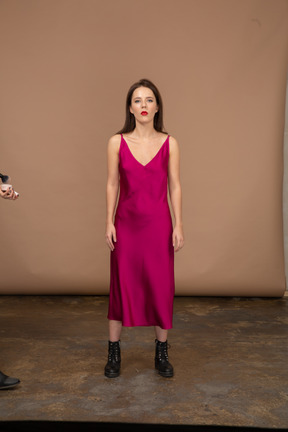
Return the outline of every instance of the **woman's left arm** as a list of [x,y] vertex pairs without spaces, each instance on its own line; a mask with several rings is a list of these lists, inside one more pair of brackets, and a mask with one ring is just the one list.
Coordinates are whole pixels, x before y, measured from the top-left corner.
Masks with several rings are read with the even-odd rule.
[[176,252],[182,248],[184,244],[184,239],[182,219],[182,196],[180,180],[180,161],[179,146],[177,142],[173,137],[169,137],[169,145],[170,149],[168,169],[168,182],[169,192],[170,198],[175,220],[175,224],[172,238],[174,250]]

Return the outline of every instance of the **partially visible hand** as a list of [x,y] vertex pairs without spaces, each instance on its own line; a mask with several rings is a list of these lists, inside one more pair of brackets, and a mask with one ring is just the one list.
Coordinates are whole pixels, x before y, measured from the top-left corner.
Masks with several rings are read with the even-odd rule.
[[173,232],[172,239],[173,243],[174,251],[175,252],[179,251],[184,245],[184,237],[183,230],[182,226],[175,226]]
[[113,251],[115,248],[114,243],[117,242],[116,233],[116,229],[114,225],[115,224],[109,223],[106,228],[106,241],[111,251]]
[[16,194],[13,188],[10,188],[5,191],[2,191],[0,187],[0,196],[5,199],[15,200],[20,196]]

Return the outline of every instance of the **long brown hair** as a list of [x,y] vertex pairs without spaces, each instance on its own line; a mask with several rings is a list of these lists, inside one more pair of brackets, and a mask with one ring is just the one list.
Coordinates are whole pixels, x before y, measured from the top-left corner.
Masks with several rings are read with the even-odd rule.
[[126,99],[126,116],[125,123],[122,129],[117,133],[119,134],[128,133],[134,130],[136,125],[135,119],[134,115],[130,111],[131,101],[133,93],[137,88],[141,87],[145,87],[150,89],[154,93],[158,107],[158,111],[155,113],[154,120],[154,127],[156,131],[161,132],[166,134],[168,133],[164,130],[163,117],[163,105],[161,96],[159,91],[155,85],[150,80],[146,79],[141,79],[133,84],[128,91]]

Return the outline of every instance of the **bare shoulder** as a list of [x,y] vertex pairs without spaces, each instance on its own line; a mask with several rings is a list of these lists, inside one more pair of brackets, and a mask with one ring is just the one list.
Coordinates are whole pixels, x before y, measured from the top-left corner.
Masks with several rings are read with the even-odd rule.
[[121,135],[120,134],[116,134],[111,137],[110,138],[108,142],[108,150],[114,151],[118,153],[119,151],[121,139]]
[[179,145],[177,141],[174,137],[170,136],[169,137],[169,142],[170,152],[174,153],[174,152],[179,150]]

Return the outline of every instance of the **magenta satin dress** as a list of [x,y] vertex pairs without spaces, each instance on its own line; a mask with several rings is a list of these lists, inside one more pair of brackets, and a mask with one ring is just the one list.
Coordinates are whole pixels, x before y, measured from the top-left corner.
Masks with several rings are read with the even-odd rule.
[[167,199],[168,164],[169,158],[169,134],[158,152],[149,163],[143,165],[135,159],[122,135],[119,152],[120,194],[115,217],[115,223],[117,239],[114,251],[111,252],[111,264],[110,289],[108,319],[122,321],[122,326],[159,326],[164,329],[172,328],[173,302],[175,289],[174,278],[174,249],[172,243],[172,221]]

